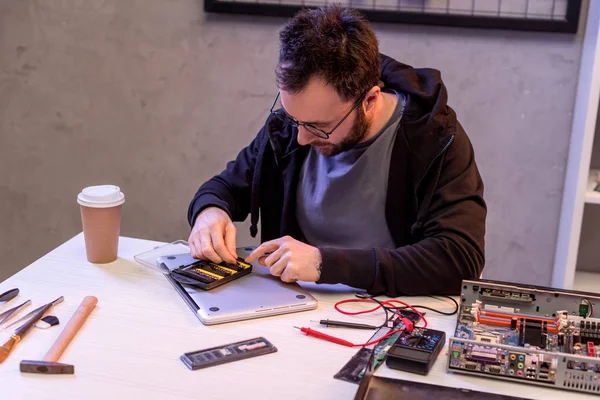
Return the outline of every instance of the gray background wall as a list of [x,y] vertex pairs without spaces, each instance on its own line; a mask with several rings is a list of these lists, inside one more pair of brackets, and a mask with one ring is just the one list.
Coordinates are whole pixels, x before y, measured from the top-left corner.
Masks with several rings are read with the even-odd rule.
[[[276,90],[273,73],[278,51],[278,32],[284,20],[278,19],[204,15],[201,0],[120,0],[0,1],[0,264],[0,280],[10,275],[82,230],[75,197],[83,186],[110,182],[121,186],[127,197],[122,228],[122,235],[166,241],[187,238],[186,208],[198,185],[221,169],[250,140],[262,124]],[[553,34],[374,24],[383,52],[409,64],[440,69],[450,92],[450,101],[474,143],[477,158],[486,186],[486,199],[489,206],[486,277],[542,284],[550,283],[582,36]],[[238,244],[250,243],[246,228],[240,227]]]

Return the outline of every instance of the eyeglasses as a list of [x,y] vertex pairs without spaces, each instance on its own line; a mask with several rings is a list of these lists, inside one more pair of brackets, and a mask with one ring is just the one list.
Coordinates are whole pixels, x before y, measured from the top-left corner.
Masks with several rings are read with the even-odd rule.
[[280,120],[286,124],[294,127],[303,126],[307,131],[316,136],[323,139],[328,139],[335,129],[336,129],[343,123],[359,104],[361,103],[367,92],[360,96],[356,102],[344,117],[328,132],[317,127],[309,123],[300,122],[293,118],[282,108],[272,111],[279,98],[280,94],[279,91],[270,109],[270,113],[273,114]]

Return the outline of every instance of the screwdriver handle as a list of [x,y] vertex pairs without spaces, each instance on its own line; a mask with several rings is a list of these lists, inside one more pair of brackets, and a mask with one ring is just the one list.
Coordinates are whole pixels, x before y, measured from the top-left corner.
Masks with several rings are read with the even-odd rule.
[[303,327],[303,328],[299,329],[308,336],[312,336],[321,339],[329,341],[338,344],[350,347],[354,347],[354,344],[348,341],[328,335],[315,330],[313,330],[310,328]]
[[338,321],[326,319],[327,320],[320,320],[320,324],[328,327],[329,326],[345,327],[346,328],[361,329],[372,330],[378,328],[375,326],[366,324],[349,322],[342,321]]

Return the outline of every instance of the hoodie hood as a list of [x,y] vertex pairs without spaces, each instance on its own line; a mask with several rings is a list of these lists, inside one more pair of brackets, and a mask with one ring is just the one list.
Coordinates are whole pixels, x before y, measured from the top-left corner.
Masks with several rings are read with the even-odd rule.
[[[407,98],[407,105],[404,111],[402,124],[407,143],[420,165],[415,172],[419,175],[425,174],[435,157],[439,154],[451,143],[457,122],[455,114],[451,108],[447,106],[447,92],[439,71],[432,69],[417,69],[399,62],[381,53],[381,66],[380,79],[385,87],[393,89],[404,94]],[[300,146],[297,142],[297,131],[288,126],[284,126],[280,120],[270,116],[266,123],[268,142],[259,152],[252,182],[251,213],[251,221],[250,232],[252,237],[256,236],[259,217],[260,189],[263,162],[263,158],[268,151],[272,151],[275,162],[278,167],[285,169],[287,164],[291,159],[291,155],[297,152],[304,153],[299,157],[292,157],[297,160],[302,159],[308,151],[309,146]]]
[[455,113],[447,104],[448,94],[445,86],[441,78],[441,74],[438,70],[426,68],[417,69],[397,61],[381,53],[381,65],[380,80],[384,83],[384,87],[393,89],[406,95],[408,100],[406,109],[403,118],[403,123],[408,143],[412,150],[422,162],[427,163],[435,156],[437,150],[443,148],[447,143],[451,134],[455,131],[457,122]]

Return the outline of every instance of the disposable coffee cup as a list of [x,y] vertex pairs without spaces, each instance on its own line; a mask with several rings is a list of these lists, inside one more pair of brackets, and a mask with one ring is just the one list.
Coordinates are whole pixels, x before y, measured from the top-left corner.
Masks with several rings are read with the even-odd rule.
[[96,263],[109,263],[117,260],[118,245],[120,229],[122,209],[125,199],[125,197],[118,186],[111,185],[87,186],[78,196],[77,201],[80,206],[82,224],[84,235],[87,258],[89,262]]

